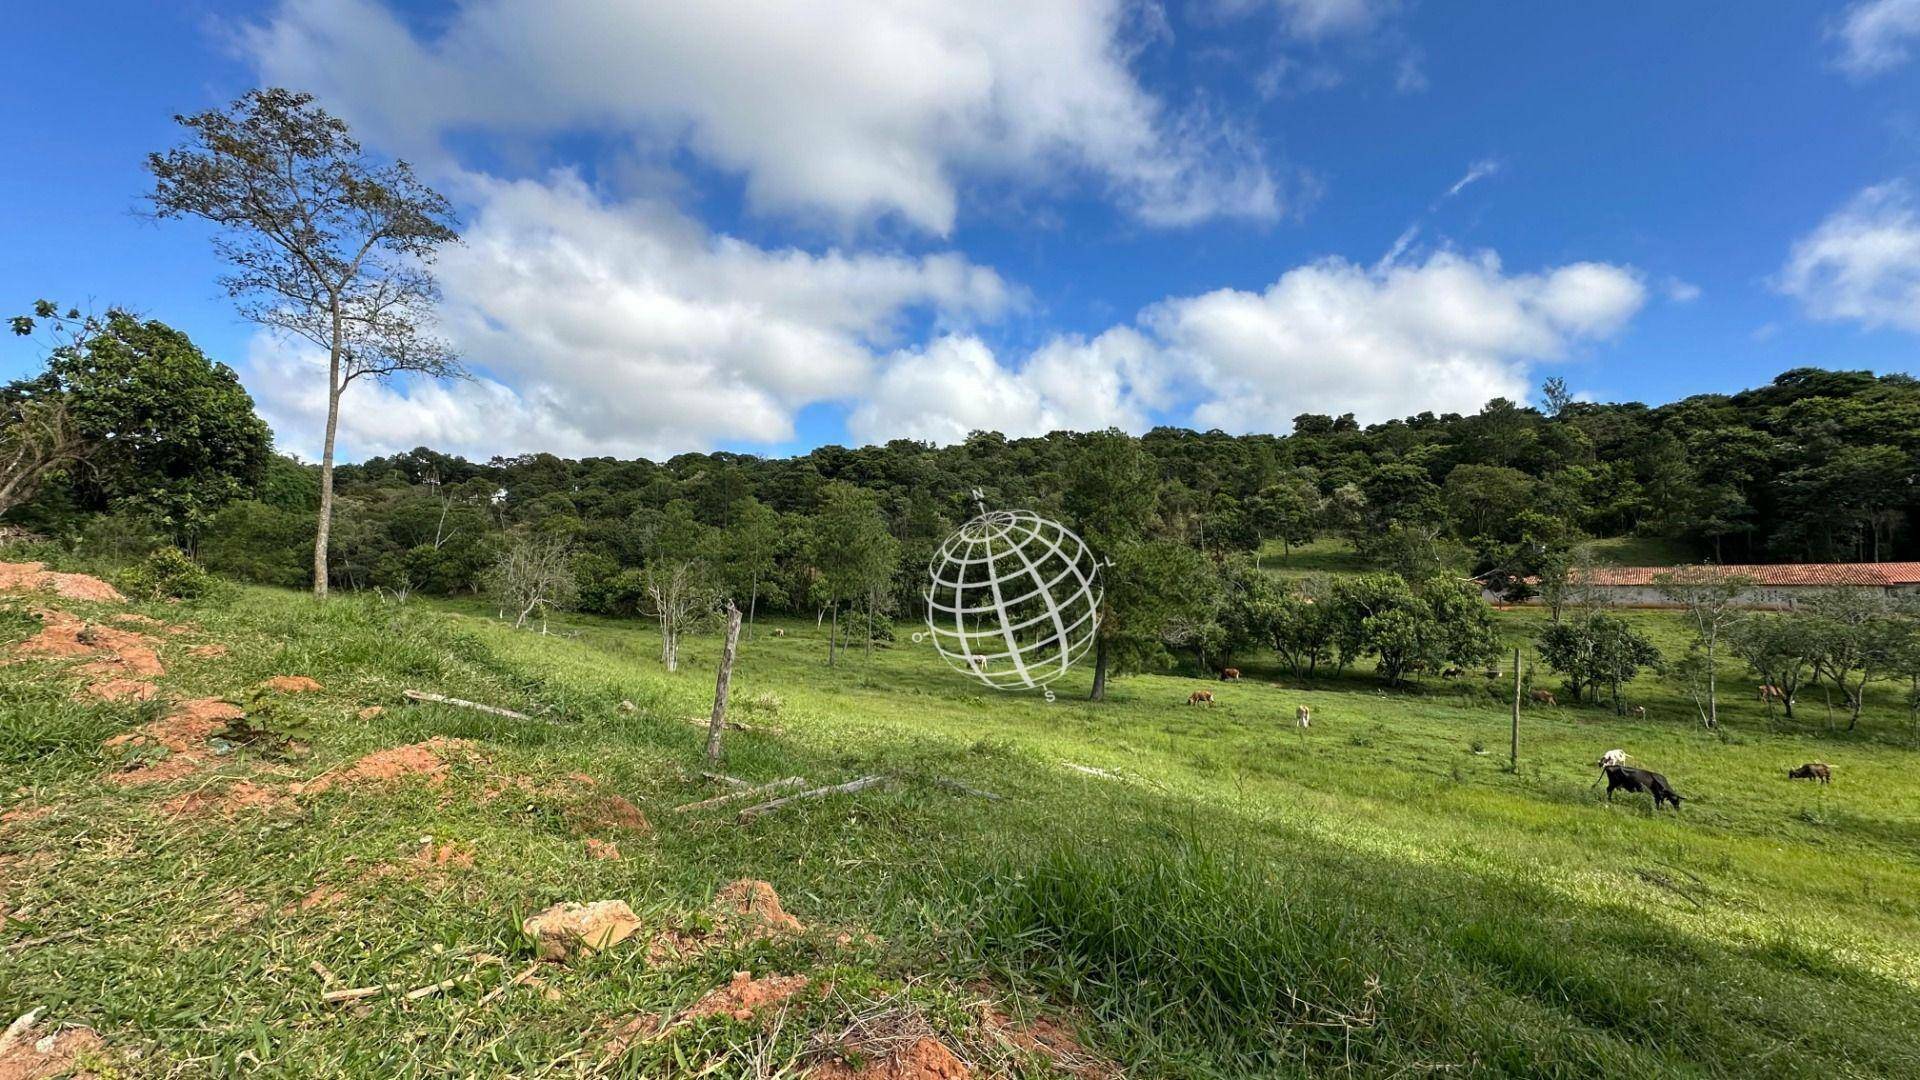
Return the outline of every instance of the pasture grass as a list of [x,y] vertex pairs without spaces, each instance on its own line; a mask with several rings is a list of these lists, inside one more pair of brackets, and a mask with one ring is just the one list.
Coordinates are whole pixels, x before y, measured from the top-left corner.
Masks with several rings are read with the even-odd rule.
[[[325,689],[276,700],[276,721],[304,728],[310,748],[286,755],[235,749],[174,782],[127,788],[105,780],[123,762],[100,741],[153,717],[155,706],[74,703],[72,674],[53,662],[0,666],[0,911],[0,1015],[34,1009],[102,1030],[126,1074],[793,1076],[850,1017],[908,1010],[958,1048],[985,1046],[973,1006],[982,993],[1056,1013],[1135,1076],[1502,1075],[1920,1075],[1920,765],[1897,693],[1871,695],[1861,731],[1830,730],[1809,708],[1791,725],[1730,691],[1719,732],[1704,731],[1680,689],[1649,677],[1630,688],[1644,722],[1589,707],[1526,708],[1517,769],[1507,764],[1510,686],[1472,677],[1387,691],[1362,672],[1299,683],[1259,656],[1210,708],[1183,705],[1194,679],[1171,674],[1123,678],[1095,705],[1080,670],[1056,685],[1058,700],[982,689],[910,639],[827,666],[825,633],[810,620],[763,620],[741,649],[725,771],[757,782],[797,774],[825,784],[879,771],[899,780],[859,795],[810,801],[742,826],[728,812],[672,812],[715,791],[698,774],[718,639],[687,639],[679,673],[660,670],[657,635],[640,622],[567,616],[546,635],[508,629],[476,602],[392,604],[243,587],[199,603],[130,606],[192,631],[165,644],[169,696],[238,695],[274,674],[310,675]],[[556,900],[625,899],[650,926],[698,928],[714,891],[735,877],[765,878],[818,934],[734,944],[673,964],[621,947],[480,1004],[531,959],[517,922]],[[380,749],[436,736],[475,740],[439,785],[340,786],[263,812],[171,814],[167,801],[241,781],[286,786]],[[599,1053],[611,1025],[639,1013],[675,1014],[738,970],[811,974],[834,988],[765,1024],[703,1019],[610,1060]],[[1677,816],[1624,796],[1607,806],[1592,761],[1618,745],[1690,798]],[[644,808],[651,836],[581,826],[576,773]],[[326,1005],[314,960],[345,985],[463,983],[422,1000]],[[533,722],[401,701],[410,687],[527,710]],[[1831,788],[1786,781],[1784,768],[1818,758],[1835,766]],[[1686,637],[1670,614],[1629,612],[1672,652]],[[452,844],[472,867],[419,865],[420,850]],[[1523,641],[1541,613],[1501,612],[1502,634]],[[586,838],[618,842],[619,861],[592,859]],[[232,650],[218,661],[185,652],[211,640]],[[1312,730],[1292,727],[1298,703],[1314,706]],[[955,791],[949,780],[1003,796],[992,802]]]

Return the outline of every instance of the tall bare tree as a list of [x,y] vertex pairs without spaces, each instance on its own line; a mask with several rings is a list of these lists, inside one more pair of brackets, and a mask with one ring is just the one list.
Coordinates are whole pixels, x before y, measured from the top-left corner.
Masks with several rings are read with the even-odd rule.
[[577,583],[573,570],[571,552],[564,540],[531,536],[521,536],[513,539],[497,561],[490,575],[490,587],[504,609],[515,611],[515,628],[522,627],[537,611],[544,634],[548,612],[569,607],[577,596]]
[[354,380],[367,376],[382,379],[409,372],[438,378],[460,375],[458,360],[431,328],[432,308],[440,294],[430,266],[440,246],[459,240],[448,199],[418,180],[407,162],[380,163],[369,158],[342,121],[325,112],[309,94],[269,87],[252,91],[223,109],[174,118],[189,132],[185,144],[147,157],[155,184],[150,201],[158,218],[199,217],[222,228],[214,248],[232,267],[220,280],[246,319],[311,342],[328,353],[327,404],[313,570],[315,597],[327,595],[335,447],[342,394]]

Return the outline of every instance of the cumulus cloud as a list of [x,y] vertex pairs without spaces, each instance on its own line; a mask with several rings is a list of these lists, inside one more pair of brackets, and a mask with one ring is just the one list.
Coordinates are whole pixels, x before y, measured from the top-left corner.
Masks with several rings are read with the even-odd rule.
[[1365,422],[1431,410],[1471,412],[1495,396],[1524,399],[1530,383],[1528,363],[1563,357],[1580,341],[1604,338],[1618,331],[1646,302],[1647,289],[1636,271],[1602,263],[1576,263],[1533,274],[1508,274],[1491,252],[1472,256],[1440,251],[1415,264],[1383,263],[1370,268],[1334,258],[1295,268],[1260,292],[1227,289],[1163,301],[1142,311],[1135,327],[1117,327],[1092,339],[1057,338],[1017,364],[1003,363],[975,338],[950,338],[890,357],[870,396],[849,421],[854,436],[875,440],[902,435],[950,443],[979,428],[1018,434],[1115,426],[1138,431],[1160,416],[1235,431],[1284,430],[1298,412],[1354,412]]
[[1226,289],[1154,305],[1140,319],[1159,341],[1169,368],[1191,372],[1203,393],[1191,414],[1197,424],[1237,431],[1284,430],[1289,418],[1303,411],[1355,413],[1366,422],[1425,411],[1472,411],[1494,396],[1525,397],[1528,362],[1562,357],[1577,340],[1611,336],[1644,305],[1646,289],[1636,272],[1608,264],[1574,263],[1537,274],[1507,274],[1492,252],[1471,256],[1439,251],[1421,263],[1364,267],[1333,258],[1291,270],[1262,292]]
[[1155,346],[1134,329],[1119,327],[1091,339],[1058,337],[1037,350],[1017,369],[1003,366],[988,345],[972,336],[944,336],[922,349],[902,350],[891,357],[864,401],[848,418],[849,434],[870,443],[905,437],[943,444],[961,441],[973,430],[994,430],[1016,438],[1060,430],[1092,430],[1116,427],[1139,432],[1149,426],[1148,408],[1167,399]]
[[1866,78],[1892,69],[1906,62],[1911,57],[1911,49],[1920,39],[1920,0],[1863,0],[1847,9],[1834,31],[1840,43],[1839,66],[1856,78]]
[[1824,220],[1813,232],[1796,242],[1775,281],[1778,290],[1797,299],[1808,314],[1821,320],[1854,320],[1870,327],[1891,326],[1920,333],[1920,216],[1911,185],[1899,180],[1868,187]]
[[[428,444],[492,454],[531,449],[660,456],[724,443],[775,443],[794,437],[793,415],[806,404],[855,396],[870,382],[878,353],[899,343],[909,322],[958,329],[997,317],[1023,299],[993,272],[952,253],[921,256],[763,249],[707,230],[668,206],[644,202],[610,205],[571,172],[539,180],[509,182],[469,175],[460,185],[477,207],[462,244],[445,252],[440,263],[442,329],[467,361],[490,379],[443,386],[353,387],[345,441],[361,454]],[[290,449],[308,451],[323,404],[308,391],[296,356],[266,354],[247,380],[267,405]]]
[[[1065,176],[1087,177],[1141,221],[1176,226],[1215,217],[1274,219],[1282,194],[1256,148],[1215,119],[1176,113],[1142,88],[1127,67],[1134,27],[1126,0],[908,0],[878,5],[860,0],[774,0],[757,4],[605,3],[600,0],[467,0],[429,34],[418,34],[377,0],[287,0],[271,18],[242,32],[242,45],[269,81],[310,89],[384,144],[431,152],[449,135],[469,131],[538,137],[573,131],[612,132],[656,153],[684,149],[742,177],[754,207],[859,226],[886,215],[939,235],[954,227],[963,177],[1050,184]],[[1312,0],[1324,21],[1353,0]]]

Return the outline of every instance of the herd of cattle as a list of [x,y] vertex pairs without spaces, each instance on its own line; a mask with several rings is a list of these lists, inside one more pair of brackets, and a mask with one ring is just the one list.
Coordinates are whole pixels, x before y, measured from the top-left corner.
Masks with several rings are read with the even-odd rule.
[[[1611,804],[1615,790],[1651,794],[1655,809],[1668,804],[1677,812],[1685,797],[1677,793],[1663,774],[1627,764],[1627,753],[1619,748],[1606,752],[1597,763],[1607,783],[1607,801]],[[1810,779],[1822,784],[1831,784],[1832,767],[1823,762],[1811,762],[1787,770],[1787,779]],[[1215,702],[1215,691],[1200,688],[1190,693],[1186,704],[1212,706]],[[1312,707],[1301,703],[1296,710],[1296,725],[1303,730],[1311,726]],[[1531,699],[1536,703],[1554,705],[1559,704],[1550,690],[1532,690]],[[1762,700],[1785,700],[1780,691],[1768,684],[1759,688]],[[1221,681],[1240,681],[1241,671],[1230,667],[1220,670]],[[1637,706],[1628,711],[1636,718],[1645,719],[1645,707]]]

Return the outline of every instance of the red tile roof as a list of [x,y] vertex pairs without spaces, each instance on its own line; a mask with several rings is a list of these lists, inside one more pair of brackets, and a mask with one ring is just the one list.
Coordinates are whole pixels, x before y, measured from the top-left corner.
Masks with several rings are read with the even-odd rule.
[[1697,567],[1621,567],[1596,569],[1593,576],[1594,584],[1602,586],[1653,586],[1655,575],[1702,572],[1750,578],[1760,587],[1793,586],[1813,587],[1844,586],[1880,587],[1920,585],[1920,562],[1883,562],[1874,563],[1721,565]]

